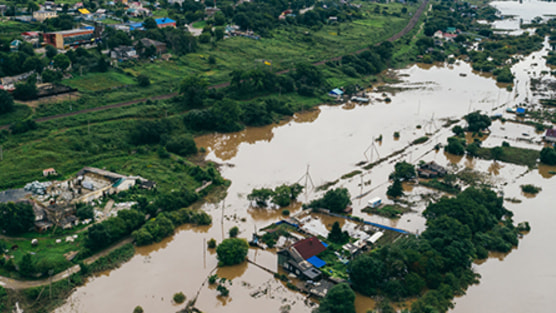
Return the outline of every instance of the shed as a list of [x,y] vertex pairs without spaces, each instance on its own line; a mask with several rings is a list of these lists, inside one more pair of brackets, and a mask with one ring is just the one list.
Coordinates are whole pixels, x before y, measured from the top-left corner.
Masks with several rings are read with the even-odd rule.
[[335,97],[342,96],[344,93],[341,89],[337,88],[334,89],[329,92],[329,94],[330,96]]
[[46,177],[47,177],[51,175],[57,175],[56,170],[53,168],[48,168],[41,171],[43,172],[43,176]]
[[326,262],[318,257],[317,256],[313,256],[309,258],[308,257],[307,262],[308,262],[316,268],[320,268],[326,265]]
[[375,244],[384,234],[383,232],[375,232],[371,237],[367,239],[367,242],[371,244]]

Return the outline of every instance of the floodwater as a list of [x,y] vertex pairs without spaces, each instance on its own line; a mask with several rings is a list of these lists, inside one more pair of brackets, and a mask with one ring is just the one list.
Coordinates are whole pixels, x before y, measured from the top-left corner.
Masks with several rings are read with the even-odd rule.
[[[425,221],[421,214],[429,201],[424,195],[435,196],[435,192],[421,186],[408,186],[404,188],[413,210],[400,218],[392,220],[361,212],[370,198],[381,197],[387,203],[392,202],[385,197],[389,174],[397,161],[405,160],[409,162],[434,161],[453,170],[465,167],[484,172],[488,179],[504,190],[506,198],[519,198],[523,203],[505,203],[514,213],[515,222],[528,220],[533,230],[521,240],[519,247],[507,255],[494,257],[474,266],[483,277],[480,284],[470,288],[467,295],[456,300],[455,312],[552,312],[552,297],[556,292],[556,250],[549,248],[556,231],[552,224],[556,213],[553,209],[555,180],[551,179],[556,168],[543,166],[530,170],[526,167],[450,155],[432,148],[438,143],[445,143],[454,125],[465,125],[461,120],[450,126],[444,126],[448,119],[457,121],[471,111],[480,110],[488,114],[501,113],[508,120],[516,117],[505,109],[524,102],[536,104],[538,97],[528,92],[529,75],[538,77],[545,68],[542,56],[548,52],[544,49],[524,59],[513,67],[518,83],[512,92],[498,85],[492,77],[474,73],[469,65],[463,62],[452,65],[416,65],[396,72],[402,81],[394,86],[396,93],[386,92],[393,102],[387,103],[375,99],[383,98],[381,92],[371,92],[372,102],[367,105],[324,105],[312,111],[300,113],[280,123],[229,134],[212,134],[196,138],[197,145],[207,149],[206,159],[220,163],[222,175],[232,181],[224,201],[216,204],[206,204],[201,208],[213,216],[213,224],[208,227],[181,226],[172,237],[158,244],[138,249],[137,255],[119,268],[90,279],[85,285],[77,289],[57,312],[130,312],[139,304],[148,312],[173,312],[183,307],[172,303],[172,294],[183,291],[189,300],[198,295],[196,307],[205,312],[311,312],[315,303],[306,300],[304,295],[290,291],[263,268],[277,271],[275,252],[250,249],[248,258],[262,267],[249,263],[227,268],[217,268],[215,252],[205,248],[205,242],[212,238],[220,242],[234,225],[240,228],[239,237],[250,238],[253,232],[281,218],[283,210],[252,208],[245,196],[254,188],[273,188],[281,184],[299,182],[308,188],[289,209],[292,215],[300,211],[301,202],[307,202],[322,195],[315,187],[338,180],[332,187],[347,187],[353,197],[353,214],[367,220],[408,230],[417,233],[425,230]],[[484,139],[484,146],[495,146],[506,140],[512,145],[540,149],[534,127],[508,122],[494,122],[490,135]],[[208,286],[204,281],[213,273],[231,280],[226,286],[231,292],[228,298],[219,297],[214,286]],[[541,186],[543,190],[535,198],[525,198],[518,185],[527,183]],[[371,299],[358,295],[356,303],[358,313],[364,313],[375,304]],[[362,169],[361,163],[372,162],[388,156],[386,160],[370,170]],[[413,140],[426,135],[430,138],[423,144],[408,146]],[[358,169],[361,173],[345,180],[339,177]],[[321,221],[328,228],[335,219],[326,218]],[[518,140],[527,133],[534,143]],[[400,139],[392,138],[395,131],[400,133]],[[383,141],[376,141],[382,135]]]

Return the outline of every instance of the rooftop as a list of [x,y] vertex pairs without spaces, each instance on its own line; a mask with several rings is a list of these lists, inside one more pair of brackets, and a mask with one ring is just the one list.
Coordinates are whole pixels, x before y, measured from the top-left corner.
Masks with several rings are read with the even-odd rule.
[[326,248],[317,237],[312,237],[305,239],[301,240],[294,244],[293,247],[304,259],[308,259],[319,254],[320,253],[326,250]]

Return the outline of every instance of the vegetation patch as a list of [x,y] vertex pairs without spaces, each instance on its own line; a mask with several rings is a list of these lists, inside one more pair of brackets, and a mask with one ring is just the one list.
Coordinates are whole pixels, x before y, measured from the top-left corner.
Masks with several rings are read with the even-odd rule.
[[538,193],[543,189],[539,187],[531,184],[528,184],[524,185],[520,185],[522,192],[532,194],[536,194]]
[[381,216],[389,218],[398,218],[405,213],[410,212],[412,211],[409,207],[403,206],[399,204],[385,204],[387,205],[380,206],[375,208],[367,207],[362,210],[364,212]]

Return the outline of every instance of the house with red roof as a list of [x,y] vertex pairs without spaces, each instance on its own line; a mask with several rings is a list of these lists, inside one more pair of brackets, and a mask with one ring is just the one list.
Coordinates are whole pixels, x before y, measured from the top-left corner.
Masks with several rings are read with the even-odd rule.
[[289,247],[278,252],[278,266],[289,272],[294,274],[301,279],[308,280],[317,281],[322,278],[322,272],[318,269],[326,264],[324,261],[317,257],[318,254],[326,250],[326,246],[316,237],[311,237],[299,241]]

